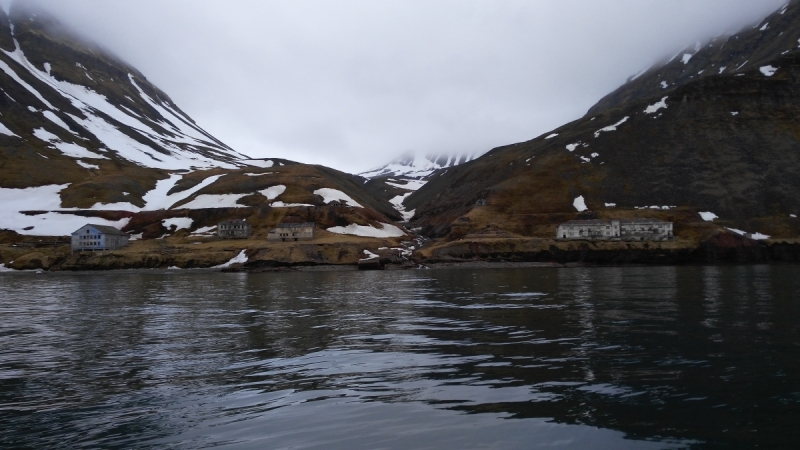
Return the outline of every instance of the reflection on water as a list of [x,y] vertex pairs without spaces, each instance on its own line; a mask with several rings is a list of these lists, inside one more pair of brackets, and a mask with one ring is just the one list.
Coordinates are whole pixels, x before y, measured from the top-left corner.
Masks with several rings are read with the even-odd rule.
[[800,266],[654,267],[254,274],[146,273],[2,275],[0,283],[0,448],[82,447],[389,448],[711,448],[792,447],[800,433]]

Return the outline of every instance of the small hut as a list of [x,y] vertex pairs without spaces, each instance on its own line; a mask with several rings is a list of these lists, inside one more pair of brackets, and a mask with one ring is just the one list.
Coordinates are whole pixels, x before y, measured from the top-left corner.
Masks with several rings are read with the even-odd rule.
[[225,220],[227,221],[220,222],[217,227],[217,233],[220,238],[235,238],[242,239],[250,237],[252,234],[252,226],[244,220]]

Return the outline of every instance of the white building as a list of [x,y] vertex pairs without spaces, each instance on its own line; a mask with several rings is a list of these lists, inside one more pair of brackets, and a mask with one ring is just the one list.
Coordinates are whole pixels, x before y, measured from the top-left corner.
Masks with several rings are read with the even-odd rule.
[[113,227],[93,224],[88,224],[71,234],[71,247],[73,251],[90,250],[110,250],[120,248],[126,246],[129,241],[129,235]]
[[268,234],[268,241],[287,241],[310,240],[314,239],[316,225],[313,221],[306,223],[280,223],[276,229],[270,230]]
[[620,220],[575,220],[567,222],[558,226],[557,239],[578,240],[641,240],[655,241],[674,240],[673,223],[657,219],[622,219]]

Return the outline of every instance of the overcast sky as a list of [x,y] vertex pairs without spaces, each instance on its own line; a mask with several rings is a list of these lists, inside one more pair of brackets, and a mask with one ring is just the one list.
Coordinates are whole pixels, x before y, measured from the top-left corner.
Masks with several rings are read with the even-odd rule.
[[527,140],[583,115],[590,106],[646,66],[697,42],[753,24],[784,4],[786,0],[405,0],[322,1],[294,0],[47,0],[41,3],[84,35],[98,41],[138,69],[210,133],[237,150],[254,157],[280,157],[357,173],[380,165],[408,151],[428,153],[455,152],[483,153],[496,146]]

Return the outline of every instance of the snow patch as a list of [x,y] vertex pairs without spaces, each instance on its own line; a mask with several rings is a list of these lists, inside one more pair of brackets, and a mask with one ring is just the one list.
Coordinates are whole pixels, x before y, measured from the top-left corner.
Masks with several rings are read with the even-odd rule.
[[669,96],[665,96],[658,102],[648,106],[644,111],[645,114],[652,114],[660,110],[661,109],[666,109],[667,107],[666,101],[668,97]]
[[250,194],[202,194],[199,195],[189,202],[178,207],[180,209],[197,209],[220,208],[240,208],[246,206],[238,204],[238,200]]
[[772,77],[776,72],[779,69],[770,65],[766,65],[768,66],[764,66],[760,67],[760,72],[764,75],[768,77]]
[[206,226],[208,227],[203,227],[199,228],[190,234],[193,236],[196,236],[210,233],[210,232],[216,228],[218,227],[216,226]]
[[599,130],[594,133],[596,139],[597,138],[598,138],[601,132],[605,132],[616,131],[618,126],[619,126],[626,122],[629,118],[629,116],[626,116],[618,122],[612,125],[606,127]]
[[767,23],[763,25],[760,29],[760,31],[764,31],[768,29],[769,23]]
[[363,252],[365,255],[367,257],[363,259],[370,259],[379,258],[379,255],[373,253],[366,249],[364,249]]
[[158,181],[154,189],[145,194],[142,199],[145,203],[143,210],[149,210],[170,209],[171,206],[189,197],[196,192],[213,183],[224,175],[215,175],[207,178],[197,185],[189,189],[169,195],[166,194],[181,180],[183,176],[178,174],[173,174],[167,179]]
[[239,162],[252,166],[256,167],[265,168],[270,168],[274,166],[274,162],[271,160],[246,159],[245,159],[239,160]]
[[7,128],[4,124],[0,123],[0,134],[3,134],[8,136],[17,137],[21,137],[17,135]]
[[273,200],[282,194],[286,189],[286,185],[277,185],[258,191],[260,193],[264,196],[268,198],[269,200]]
[[71,129],[69,127],[64,121],[53,112],[48,110],[49,111],[42,111],[42,114],[49,120],[55,124],[68,131],[74,134],[76,133]]
[[544,138],[546,140],[551,139],[558,136],[558,133],[554,133],[552,134],[551,134]]
[[566,146],[566,149],[571,152],[573,152],[577,147],[581,145],[581,142],[577,142],[579,143],[570,144]]
[[617,206],[616,203],[604,203],[605,207],[613,208]]
[[169,229],[174,225],[177,231],[181,229],[190,229],[194,219],[183,217],[178,218],[170,218],[162,220],[162,224],[164,228]]
[[694,55],[687,53],[685,53],[682,57],[681,61],[686,65],[691,60]]
[[405,234],[401,229],[391,224],[381,223],[383,229],[379,229],[371,226],[364,226],[355,224],[351,224],[345,227],[340,226],[328,228],[327,231],[338,234],[345,234],[368,237],[384,238],[405,236]]
[[700,212],[698,213],[704,221],[712,221],[720,217],[717,216],[717,215],[711,212]]
[[354,201],[351,197],[339,190],[334,189],[330,188],[322,188],[314,191],[313,194],[323,197],[323,202],[327,204],[333,201],[338,201],[345,202],[348,206],[353,207],[362,207],[361,205]]
[[98,170],[100,169],[100,167],[96,165],[86,163],[82,161],[78,160],[74,162],[78,163],[77,164],[87,169],[91,169]]
[[736,116],[740,113],[737,111],[732,111],[731,114],[732,116]]
[[68,183],[63,185],[51,185],[21,189],[0,188],[0,205],[3,205],[3,212],[0,216],[0,229],[8,229],[24,235],[49,236],[67,236],[87,223],[113,226],[121,230],[131,220],[127,218],[116,221],[107,220],[97,217],[87,217],[74,215],[67,211],[57,212],[49,212],[30,216],[19,212],[31,210],[55,210],[61,208],[61,199],[59,193],[70,185]]
[[267,172],[263,173],[247,173],[243,174],[246,176],[255,177],[266,175],[273,174],[276,172]]
[[307,204],[295,203],[285,203],[281,201],[276,201],[270,204],[271,207],[312,207],[316,205]]
[[404,200],[414,192],[408,192],[408,193],[401,195],[396,196],[389,200],[389,201],[394,207],[401,215],[406,222],[412,218],[415,214],[415,210],[406,211],[405,206],[403,204]]
[[573,205],[576,209],[577,211],[582,212],[587,210],[588,209],[585,203],[584,197],[582,196],[578,196],[578,197],[574,199]]
[[395,187],[415,191],[419,189],[427,183],[427,181],[419,180],[409,180],[404,184],[393,183],[388,181],[385,183]]
[[765,240],[770,238],[771,236],[760,233],[749,233],[738,229],[726,227],[726,229],[742,236],[744,236],[754,240]]
[[722,66],[719,70],[719,74],[721,74],[725,71],[726,67],[727,66]]
[[662,88],[663,89],[667,89],[669,86],[667,82],[665,81],[661,81],[660,85]]
[[246,255],[246,250],[242,250],[239,254],[227,262],[213,267],[211,268],[227,268],[234,264],[242,264],[248,262],[248,258]]

